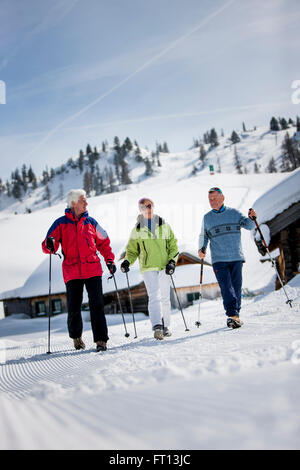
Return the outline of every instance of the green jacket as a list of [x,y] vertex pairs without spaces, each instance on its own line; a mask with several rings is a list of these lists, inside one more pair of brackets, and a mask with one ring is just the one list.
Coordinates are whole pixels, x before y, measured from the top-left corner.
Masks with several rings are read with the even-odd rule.
[[177,241],[170,226],[160,217],[154,216],[156,222],[155,235],[149,230],[148,226],[145,226],[143,217],[139,215],[138,221],[131,233],[129,241],[126,248],[126,253],[125,257],[131,265],[139,258],[140,270],[141,272],[158,270],[163,270],[169,261],[173,259],[176,263],[179,254],[178,250]]

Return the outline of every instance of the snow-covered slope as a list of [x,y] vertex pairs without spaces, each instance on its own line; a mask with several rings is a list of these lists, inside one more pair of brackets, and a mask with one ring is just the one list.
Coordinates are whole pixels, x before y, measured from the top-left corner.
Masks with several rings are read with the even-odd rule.
[[300,279],[295,278],[286,289],[294,300],[293,310],[285,304],[282,292],[273,292],[266,296],[244,301],[242,314],[245,324],[239,331],[226,328],[221,300],[201,302],[201,328],[194,327],[198,309],[197,305],[184,310],[190,331],[186,332],[179,312],[173,311],[172,318],[173,336],[161,342],[155,341],[152,336],[149,320],[139,317],[136,322],[138,338],[133,340],[133,327],[130,316],[126,317],[131,338],[125,339],[121,318],[118,324],[112,324],[109,317],[109,350],[101,355],[93,352],[92,336],[89,323],[84,323],[84,338],[88,348],[81,352],[72,350],[66,329],[66,315],[55,317],[52,322],[52,356],[46,354],[47,319],[21,320],[10,318],[0,321],[0,413],[0,449],[299,449],[300,437],[299,414],[300,410]]

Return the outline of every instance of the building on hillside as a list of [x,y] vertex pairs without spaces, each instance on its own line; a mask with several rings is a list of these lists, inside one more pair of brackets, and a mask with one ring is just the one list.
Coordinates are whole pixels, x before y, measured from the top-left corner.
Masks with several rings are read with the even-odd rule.
[[[47,315],[49,306],[49,294],[48,290],[49,284],[49,270],[48,259],[45,259],[27,280],[23,287],[10,291],[4,292],[0,295],[0,299],[3,303],[5,316],[22,313],[32,317]],[[174,276],[174,280],[177,291],[183,306],[191,305],[193,301],[199,298],[200,262],[199,257],[187,252],[180,253]],[[66,313],[67,309],[66,293],[61,271],[61,263],[57,257],[53,257],[52,270],[52,308],[53,314]],[[137,264],[131,268],[128,276],[134,312],[148,313],[148,301],[147,292]],[[109,279],[109,273],[104,273],[102,281],[105,309],[106,314],[120,313],[117,295],[113,279]],[[214,298],[220,295],[219,287],[210,264],[205,262],[203,290],[203,298]],[[126,276],[118,269],[115,276],[122,307],[123,313],[131,312]],[[177,301],[172,287],[170,293],[172,306],[177,308]],[[84,290],[83,308],[88,310],[88,299],[87,294]]]
[[[286,283],[295,276],[299,271],[300,263],[300,169],[297,169],[281,182],[262,195],[253,205],[256,211],[259,224],[262,225],[264,238],[265,238],[270,252],[279,249],[279,253],[275,258],[282,278]],[[266,251],[260,240],[259,234],[255,233],[255,238],[260,254],[265,255]],[[276,282],[276,289],[280,289],[280,284],[278,280]]]

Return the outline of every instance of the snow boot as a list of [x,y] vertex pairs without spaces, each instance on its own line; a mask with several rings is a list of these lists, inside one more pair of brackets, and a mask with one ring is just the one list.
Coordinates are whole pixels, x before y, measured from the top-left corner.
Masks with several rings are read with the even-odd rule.
[[163,326],[161,325],[155,325],[153,329],[154,329],[154,338],[158,340],[163,340],[164,335],[163,334]]
[[107,346],[105,341],[97,341],[96,344],[96,351],[98,352],[102,351],[106,351],[107,350]]
[[168,328],[166,327],[164,327],[163,330],[163,336],[166,337],[170,337],[172,334]]
[[227,325],[228,327],[233,329],[240,328],[243,324],[244,323],[240,320],[239,316],[235,315],[237,316],[228,317],[227,321]]
[[85,348],[86,347],[84,342],[83,342],[81,337],[79,338],[77,338],[73,339],[74,346],[76,350],[82,350],[80,349],[84,350]]

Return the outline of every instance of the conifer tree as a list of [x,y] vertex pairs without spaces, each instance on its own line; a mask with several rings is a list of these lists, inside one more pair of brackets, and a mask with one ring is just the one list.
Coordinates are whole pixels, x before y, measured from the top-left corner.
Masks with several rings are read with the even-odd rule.
[[233,130],[230,140],[231,140],[233,144],[239,143],[240,142],[240,138],[236,132],[234,131]]
[[126,138],[123,145],[124,145],[124,146],[126,150],[126,151],[130,152],[133,148],[133,146],[129,138],[130,137],[126,137]]
[[282,131],[283,130],[285,130],[289,128],[288,124],[285,118],[281,118],[283,119],[280,119],[280,123]]
[[153,170],[152,165],[149,159],[150,158],[146,158],[144,161],[145,165],[145,175],[147,176],[151,176],[153,174]]
[[243,173],[242,168],[242,164],[239,156],[237,151],[236,144],[234,147],[234,164],[236,171],[237,169],[238,174],[242,174]]
[[115,181],[115,177],[112,168],[110,167],[107,171],[108,188],[108,192],[111,193],[115,192],[116,190]]
[[135,151],[135,160],[138,162],[142,162],[143,160],[141,153],[140,147],[137,144]]
[[12,174],[12,188],[11,192],[15,199],[21,200],[22,192],[22,180],[20,176],[19,171],[17,168]]
[[169,150],[168,146],[166,142],[164,142],[162,151],[164,152],[162,153],[170,153]]
[[127,163],[125,158],[122,158],[121,163],[121,182],[123,185],[127,185],[132,183],[131,179],[130,178],[130,173],[128,163]]
[[211,130],[209,136],[209,142],[211,146],[211,148],[216,147],[219,145],[217,133],[214,128],[212,129]]
[[268,164],[266,171],[269,173],[276,173],[277,171],[276,165],[274,157],[271,157],[271,158]]
[[296,144],[296,142],[291,139],[288,132],[287,132],[284,138],[282,145],[282,154],[281,159],[282,157],[281,169],[283,172],[286,171],[292,171],[299,167],[300,165],[300,151]]
[[22,176],[22,183],[24,192],[26,193],[28,188],[28,182],[27,169],[25,164],[23,164],[21,172]]
[[92,186],[91,176],[88,170],[86,170],[84,174],[83,183],[83,188],[85,191],[87,195],[87,197],[89,197],[91,196]]
[[114,150],[119,153],[121,148],[120,143],[120,141],[118,137],[116,136],[114,139]]
[[43,199],[46,200],[47,200],[49,208],[51,205],[51,193],[48,183],[47,183],[45,187],[45,189]]
[[11,197],[11,186],[8,180],[6,182],[6,192],[8,197]]
[[82,150],[80,150],[79,154],[78,163],[78,167],[81,174],[83,172],[84,164],[84,155]]
[[199,158],[202,163],[203,163],[205,159],[207,154],[206,155],[206,151],[203,144],[200,145]]
[[114,160],[115,172],[118,184],[120,183],[120,156],[121,148],[118,153],[117,150],[114,155]]
[[280,130],[278,120],[274,117],[272,117],[270,123],[270,130],[274,131],[278,131]]

